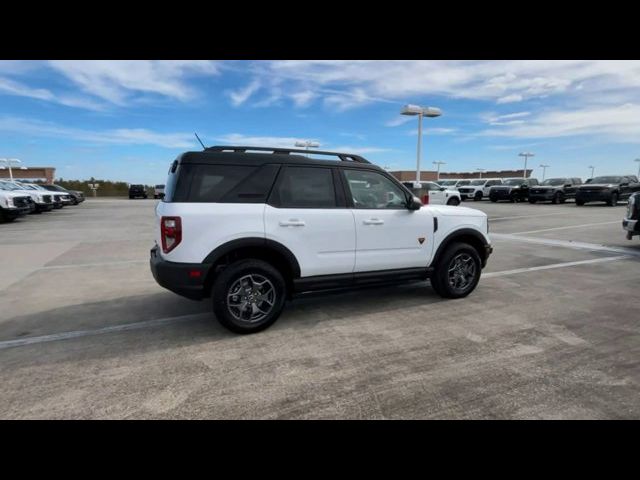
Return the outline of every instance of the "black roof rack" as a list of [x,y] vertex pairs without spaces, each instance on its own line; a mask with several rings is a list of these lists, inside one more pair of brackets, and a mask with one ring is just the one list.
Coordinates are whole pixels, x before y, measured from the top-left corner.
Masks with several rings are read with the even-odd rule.
[[245,153],[246,151],[269,152],[273,154],[278,154],[287,155],[293,153],[321,155],[333,156],[337,157],[342,161],[348,161],[360,163],[370,164],[370,162],[358,155],[347,153],[301,149],[260,147],[242,146],[214,146],[205,148],[205,151],[226,152],[232,152]]

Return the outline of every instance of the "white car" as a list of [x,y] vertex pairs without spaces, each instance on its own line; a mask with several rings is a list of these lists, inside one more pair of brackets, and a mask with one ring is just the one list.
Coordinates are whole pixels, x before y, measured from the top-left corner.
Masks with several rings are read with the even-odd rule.
[[[430,279],[431,287],[444,298],[463,298],[474,290],[492,249],[488,233],[487,215],[479,210],[441,205],[424,206],[391,174],[355,154],[272,148],[223,146],[181,154],[170,167],[165,199],[156,206],[156,245],[151,249],[150,268],[158,284],[187,298],[200,299],[210,297],[216,318],[226,328],[239,333],[253,333],[266,328],[275,322],[290,297],[307,291],[351,288],[369,285]],[[331,156],[334,161],[317,158]]]
[[460,204],[461,200],[460,194],[456,189],[451,189],[434,182],[420,182],[420,188],[416,182],[403,182],[403,185],[410,189],[415,196],[425,205],[446,205],[455,206]]
[[460,193],[462,200],[471,199],[475,201],[479,201],[485,198],[489,197],[491,187],[503,184],[503,180],[499,178],[485,178],[472,180],[468,185],[459,187],[458,190]]
[[45,211],[51,211],[53,208],[53,202],[52,195],[48,192],[37,191],[28,188],[20,183],[2,180],[0,180],[0,189],[11,191],[15,193],[31,197],[34,205],[34,211],[38,213]]
[[459,187],[469,185],[472,180],[468,179],[446,179],[442,180],[439,180],[437,183],[442,186],[446,187],[448,189],[453,189],[457,190]]

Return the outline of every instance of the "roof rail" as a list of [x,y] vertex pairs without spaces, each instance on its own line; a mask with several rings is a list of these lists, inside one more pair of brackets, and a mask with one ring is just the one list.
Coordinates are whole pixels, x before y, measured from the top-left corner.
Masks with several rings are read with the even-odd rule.
[[238,146],[214,146],[205,148],[205,151],[223,152],[228,151],[233,152],[244,153],[247,151],[270,152],[273,154],[287,154],[296,153],[320,155],[334,156],[339,158],[342,161],[347,161],[370,164],[370,162],[358,155],[347,153],[301,149],[297,149],[274,147],[276,148],[264,147]]

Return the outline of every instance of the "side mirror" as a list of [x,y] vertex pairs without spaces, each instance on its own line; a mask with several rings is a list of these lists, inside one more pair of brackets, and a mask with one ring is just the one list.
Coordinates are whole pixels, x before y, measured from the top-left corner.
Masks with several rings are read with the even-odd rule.
[[447,188],[443,186],[438,189],[441,191],[445,191],[446,189]]
[[620,186],[629,186],[629,182],[623,182],[625,183],[621,183]]
[[412,199],[408,201],[407,206],[408,210],[413,211],[418,210],[423,206],[422,204],[417,198],[413,197]]

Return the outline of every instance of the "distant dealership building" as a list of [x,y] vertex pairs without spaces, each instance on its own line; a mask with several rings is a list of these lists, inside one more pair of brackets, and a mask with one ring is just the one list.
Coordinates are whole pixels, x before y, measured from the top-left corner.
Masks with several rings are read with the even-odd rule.
[[[482,171],[482,178],[522,178],[525,171],[521,169],[518,170]],[[440,172],[440,179],[475,179],[480,178],[480,172]],[[399,180],[404,182],[409,181],[414,181],[416,177],[416,170],[411,170],[409,171],[391,171],[389,172]],[[421,171],[421,181],[435,181],[437,178],[437,171]],[[527,178],[531,175],[533,169],[527,169]]]
[[[48,184],[53,184],[55,176],[55,167],[20,167],[12,166],[12,175],[14,179],[32,180],[43,181]],[[8,167],[5,166],[5,168],[0,170],[0,178],[10,178]]]

